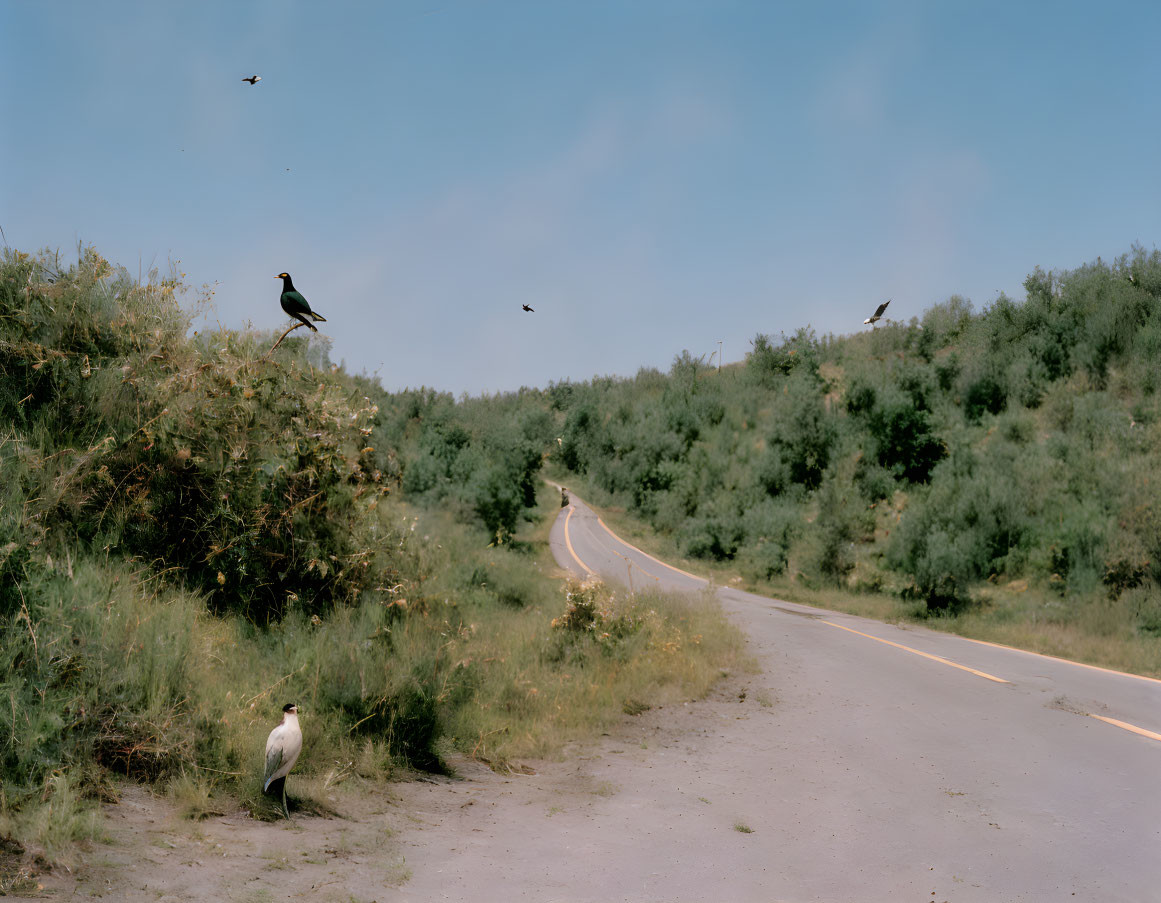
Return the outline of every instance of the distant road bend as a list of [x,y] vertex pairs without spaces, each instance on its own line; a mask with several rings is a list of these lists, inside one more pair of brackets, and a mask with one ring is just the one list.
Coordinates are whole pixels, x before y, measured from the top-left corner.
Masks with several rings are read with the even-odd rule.
[[[738,774],[752,835],[720,866],[727,899],[862,901],[1128,901],[1161,902],[1161,682],[909,626],[897,626],[772,599],[728,588],[715,591],[730,619],[745,631],[775,700],[766,719],[745,719],[699,755],[699,773]],[[583,501],[571,494],[551,533],[556,562],[573,572],[670,590],[704,590],[707,581],[664,563],[619,539]],[[666,844],[675,852],[674,869],[711,870],[698,839],[695,818],[661,831],[622,839],[635,845]]]

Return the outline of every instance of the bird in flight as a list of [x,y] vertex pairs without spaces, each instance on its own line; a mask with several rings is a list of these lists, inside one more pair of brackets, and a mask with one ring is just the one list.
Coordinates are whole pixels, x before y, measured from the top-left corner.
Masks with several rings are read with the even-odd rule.
[[249,82],[252,86],[262,79],[260,76],[255,74],[249,77],[241,79],[242,81]]
[[530,306],[526,304],[522,304],[522,307],[523,311],[528,312],[534,312],[534,309],[530,307]]
[[304,296],[294,288],[291,277],[288,273],[284,272],[274,277],[283,279],[283,290],[280,297],[280,303],[283,310],[289,315],[305,324],[312,332],[318,329],[305,317],[308,315],[318,322],[326,322],[325,318],[312,310]]
[[283,720],[270,732],[266,745],[263,793],[268,792],[272,784],[280,783],[281,796],[284,813],[289,819],[285,788],[285,779],[295,764],[302,748],[303,738],[298,719],[298,708],[296,704],[290,703],[283,706]]
[[888,299],[888,301],[884,302],[878,306],[874,314],[870,317],[864,320],[864,324],[869,324],[873,325],[881,319],[891,299]]

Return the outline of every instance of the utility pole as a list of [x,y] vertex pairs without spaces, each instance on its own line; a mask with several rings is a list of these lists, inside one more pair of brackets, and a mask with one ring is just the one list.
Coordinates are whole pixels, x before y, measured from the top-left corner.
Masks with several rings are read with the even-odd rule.
[[718,353],[719,363],[718,370],[719,374],[721,373],[722,363],[722,342],[723,341],[719,340],[719,348]]

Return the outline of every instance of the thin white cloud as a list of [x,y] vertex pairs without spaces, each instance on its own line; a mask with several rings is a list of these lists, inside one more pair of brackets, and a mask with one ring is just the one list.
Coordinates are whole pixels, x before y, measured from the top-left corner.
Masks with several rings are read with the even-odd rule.
[[904,69],[913,48],[920,39],[920,17],[901,7],[899,14],[880,21],[852,46],[835,45],[835,58],[824,65],[815,88],[814,119],[823,130],[851,131],[871,131],[888,125],[891,117],[891,94],[894,83]]
[[936,153],[909,161],[898,196],[898,205],[890,223],[891,240],[887,243],[885,259],[890,262],[887,275],[896,293],[909,295],[923,306],[937,299],[921,297],[924,289],[947,278],[947,274],[955,271],[964,245],[964,221],[974,219],[975,211],[990,189],[991,181],[986,164],[980,154],[968,149]]

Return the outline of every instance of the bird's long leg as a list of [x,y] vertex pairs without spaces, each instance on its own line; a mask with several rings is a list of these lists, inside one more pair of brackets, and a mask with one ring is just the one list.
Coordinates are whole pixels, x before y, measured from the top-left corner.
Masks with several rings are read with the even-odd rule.
[[285,816],[289,821],[289,813],[287,804],[287,800],[285,788],[285,779],[283,779],[282,786],[282,803]]

